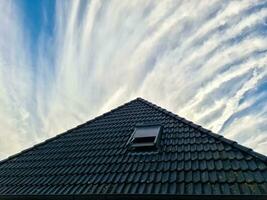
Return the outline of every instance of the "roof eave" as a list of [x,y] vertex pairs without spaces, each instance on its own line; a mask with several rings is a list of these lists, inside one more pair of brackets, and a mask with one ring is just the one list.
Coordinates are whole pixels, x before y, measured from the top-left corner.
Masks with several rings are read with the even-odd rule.
[[86,194],[84,195],[4,195],[0,195],[0,199],[3,200],[58,200],[84,200],[88,199],[93,200],[121,200],[125,199],[136,200],[151,200],[149,199],[158,200],[175,200],[210,200],[215,198],[217,200],[241,200],[239,199],[246,200],[266,200],[267,198],[267,194],[261,195],[174,195],[152,194],[131,194],[133,195],[127,194]]

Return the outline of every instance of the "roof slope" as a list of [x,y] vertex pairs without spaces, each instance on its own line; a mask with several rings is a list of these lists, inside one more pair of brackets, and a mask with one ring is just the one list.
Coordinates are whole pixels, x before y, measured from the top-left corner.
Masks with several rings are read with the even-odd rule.
[[[91,195],[104,194],[145,194],[182,195],[255,195],[267,194],[267,161],[266,157],[209,131],[140,98],[138,98],[130,102],[79,126],[7,159],[0,163],[0,195],[74,195],[87,194]],[[147,123],[161,123],[163,128],[158,152],[128,152],[126,144],[134,129],[136,124]]]

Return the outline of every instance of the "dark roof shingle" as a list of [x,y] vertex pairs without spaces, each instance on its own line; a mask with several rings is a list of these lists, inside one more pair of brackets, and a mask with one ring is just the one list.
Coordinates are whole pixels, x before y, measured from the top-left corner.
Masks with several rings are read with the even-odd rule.
[[[165,195],[267,195],[267,161],[266,157],[197,125],[140,98],[138,98],[130,102],[64,133],[0,162],[0,195],[58,195],[77,195],[82,194],[95,195],[104,194],[108,195],[121,194],[137,194],[150,195],[154,194]],[[126,144],[136,125],[142,123],[156,123],[162,125],[162,133],[159,139],[159,147],[158,151],[138,152],[127,151]]]

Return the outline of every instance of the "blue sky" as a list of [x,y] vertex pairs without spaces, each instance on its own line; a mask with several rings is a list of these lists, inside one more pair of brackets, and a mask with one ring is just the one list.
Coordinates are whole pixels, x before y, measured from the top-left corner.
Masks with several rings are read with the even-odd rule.
[[251,0],[243,1],[223,1],[219,0],[203,1],[181,1],[175,0],[157,1],[149,0],[119,1],[97,1],[8,0],[0,2],[0,156],[1,159],[73,127],[136,97],[140,96],[201,125],[264,154],[267,154],[267,39],[267,2]]

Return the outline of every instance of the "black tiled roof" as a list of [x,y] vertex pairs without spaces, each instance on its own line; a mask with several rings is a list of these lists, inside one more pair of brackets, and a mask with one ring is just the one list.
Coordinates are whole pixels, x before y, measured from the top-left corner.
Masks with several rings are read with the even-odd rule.
[[[226,139],[161,108],[141,98],[138,98],[64,133],[0,162],[0,196],[17,195],[15,196],[32,195],[42,196],[49,195],[90,195],[94,196],[135,195],[174,195],[187,196],[194,195],[267,195],[267,161],[266,157],[238,144],[233,141]],[[159,147],[157,151],[132,152],[127,149],[126,144],[136,125],[142,123],[151,123],[162,124],[162,133],[159,139]]]

